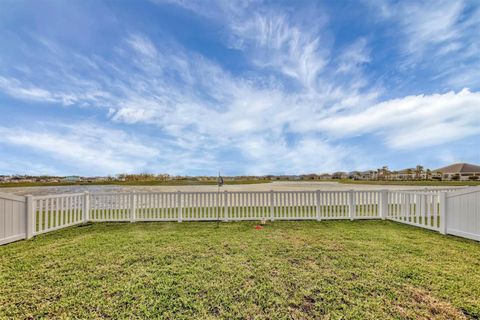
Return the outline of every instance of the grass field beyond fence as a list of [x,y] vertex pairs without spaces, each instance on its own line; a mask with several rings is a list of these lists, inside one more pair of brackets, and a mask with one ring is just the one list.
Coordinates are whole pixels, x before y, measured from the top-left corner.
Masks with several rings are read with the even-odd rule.
[[263,230],[254,230],[255,222],[223,223],[100,223],[66,229],[39,236],[32,240],[19,242],[0,247],[0,318],[58,317],[93,318],[265,318],[276,319],[289,318],[406,319],[431,318],[456,319],[480,317],[480,247],[478,243],[387,221],[311,221],[307,222],[276,222],[267,224]]

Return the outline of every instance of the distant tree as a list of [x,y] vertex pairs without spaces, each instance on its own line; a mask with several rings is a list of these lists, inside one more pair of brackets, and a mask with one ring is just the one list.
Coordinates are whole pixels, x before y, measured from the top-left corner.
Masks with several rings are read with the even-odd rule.
[[398,176],[398,171],[392,171],[391,173],[393,177],[398,177],[397,174]]
[[423,167],[424,166],[418,165],[417,165],[415,169],[415,178],[416,180],[420,180],[421,178],[422,173],[424,172]]
[[389,172],[388,166],[383,166],[381,169],[381,173],[383,177],[384,180],[389,180],[390,174],[390,170]]
[[426,178],[427,180],[431,180],[432,178],[432,173],[430,169],[426,169]]

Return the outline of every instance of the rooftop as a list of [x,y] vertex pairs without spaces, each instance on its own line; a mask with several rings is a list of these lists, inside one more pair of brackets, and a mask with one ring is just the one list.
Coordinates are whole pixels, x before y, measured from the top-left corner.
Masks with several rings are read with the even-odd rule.
[[456,163],[451,165],[437,169],[436,168],[435,172],[448,173],[465,173],[480,172],[480,166],[472,164],[464,163]]

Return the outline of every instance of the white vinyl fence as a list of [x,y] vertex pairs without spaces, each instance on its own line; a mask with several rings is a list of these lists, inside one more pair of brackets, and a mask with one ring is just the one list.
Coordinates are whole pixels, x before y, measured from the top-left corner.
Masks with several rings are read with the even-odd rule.
[[395,221],[420,227],[428,229],[440,231],[440,223],[442,220],[440,216],[440,193],[420,192],[395,191],[388,194],[388,218]]
[[480,241],[480,187],[470,188],[447,194],[442,194],[446,215],[446,221],[443,232],[445,233]]
[[425,189],[410,191],[371,190],[367,191],[282,191],[252,192],[178,192],[156,193],[85,193],[23,197],[0,194],[0,244],[6,243],[75,225],[90,222],[109,221],[113,222],[158,221],[195,221],[290,220],[387,219],[432,230],[480,240],[480,188],[467,188],[459,191],[455,189]]
[[25,197],[1,193],[0,196],[0,245],[26,238],[26,201]]
[[209,221],[220,220],[224,221],[259,220],[315,220],[338,219],[367,219],[378,218],[380,214],[378,209],[379,191],[280,191],[258,192],[223,192],[187,192],[116,194],[89,194],[89,220],[94,221]]

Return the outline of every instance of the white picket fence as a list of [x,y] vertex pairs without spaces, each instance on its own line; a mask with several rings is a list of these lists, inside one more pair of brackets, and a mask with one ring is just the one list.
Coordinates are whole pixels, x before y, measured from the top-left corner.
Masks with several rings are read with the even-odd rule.
[[440,193],[424,192],[408,192],[404,191],[400,192],[397,191],[388,193],[388,218],[395,221],[428,229],[440,231],[440,222],[442,221],[440,207]]
[[[451,217],[445,218],[446,212],[455,212],[463,209],[455,203],[461,203],[459,191],[466,195],[480,194],[480,189],[472,188],[459,190],[450,188],[407,191],[390,191],[386,190],[374,191],[278,191],[256,192],[194,192],[140,193],[83,193],[25,197],[11,196],[15,200],[8,200],[7,196],[0,195],[0,201],[16,201],[20,204],[16,212],[0,205],[0,224],[4,216],[4,223],[0,227],[0,244],[31,237],[48,232],[83,223],[108,221],[112,222],[161,221],[197,221],[292,220],[387,219],[428,229],[462,236],[480,234],[480,224],[477,233],[470,231],[462,233],[463,228],[470,225],[470,220],[479,219],[480,213],[471,211],[464,215],[464,222],[460,223]],[[14,227],[11,221],[13,216],[17,217]],[[449,228],[445,227],[448,222],[452,224]]]

